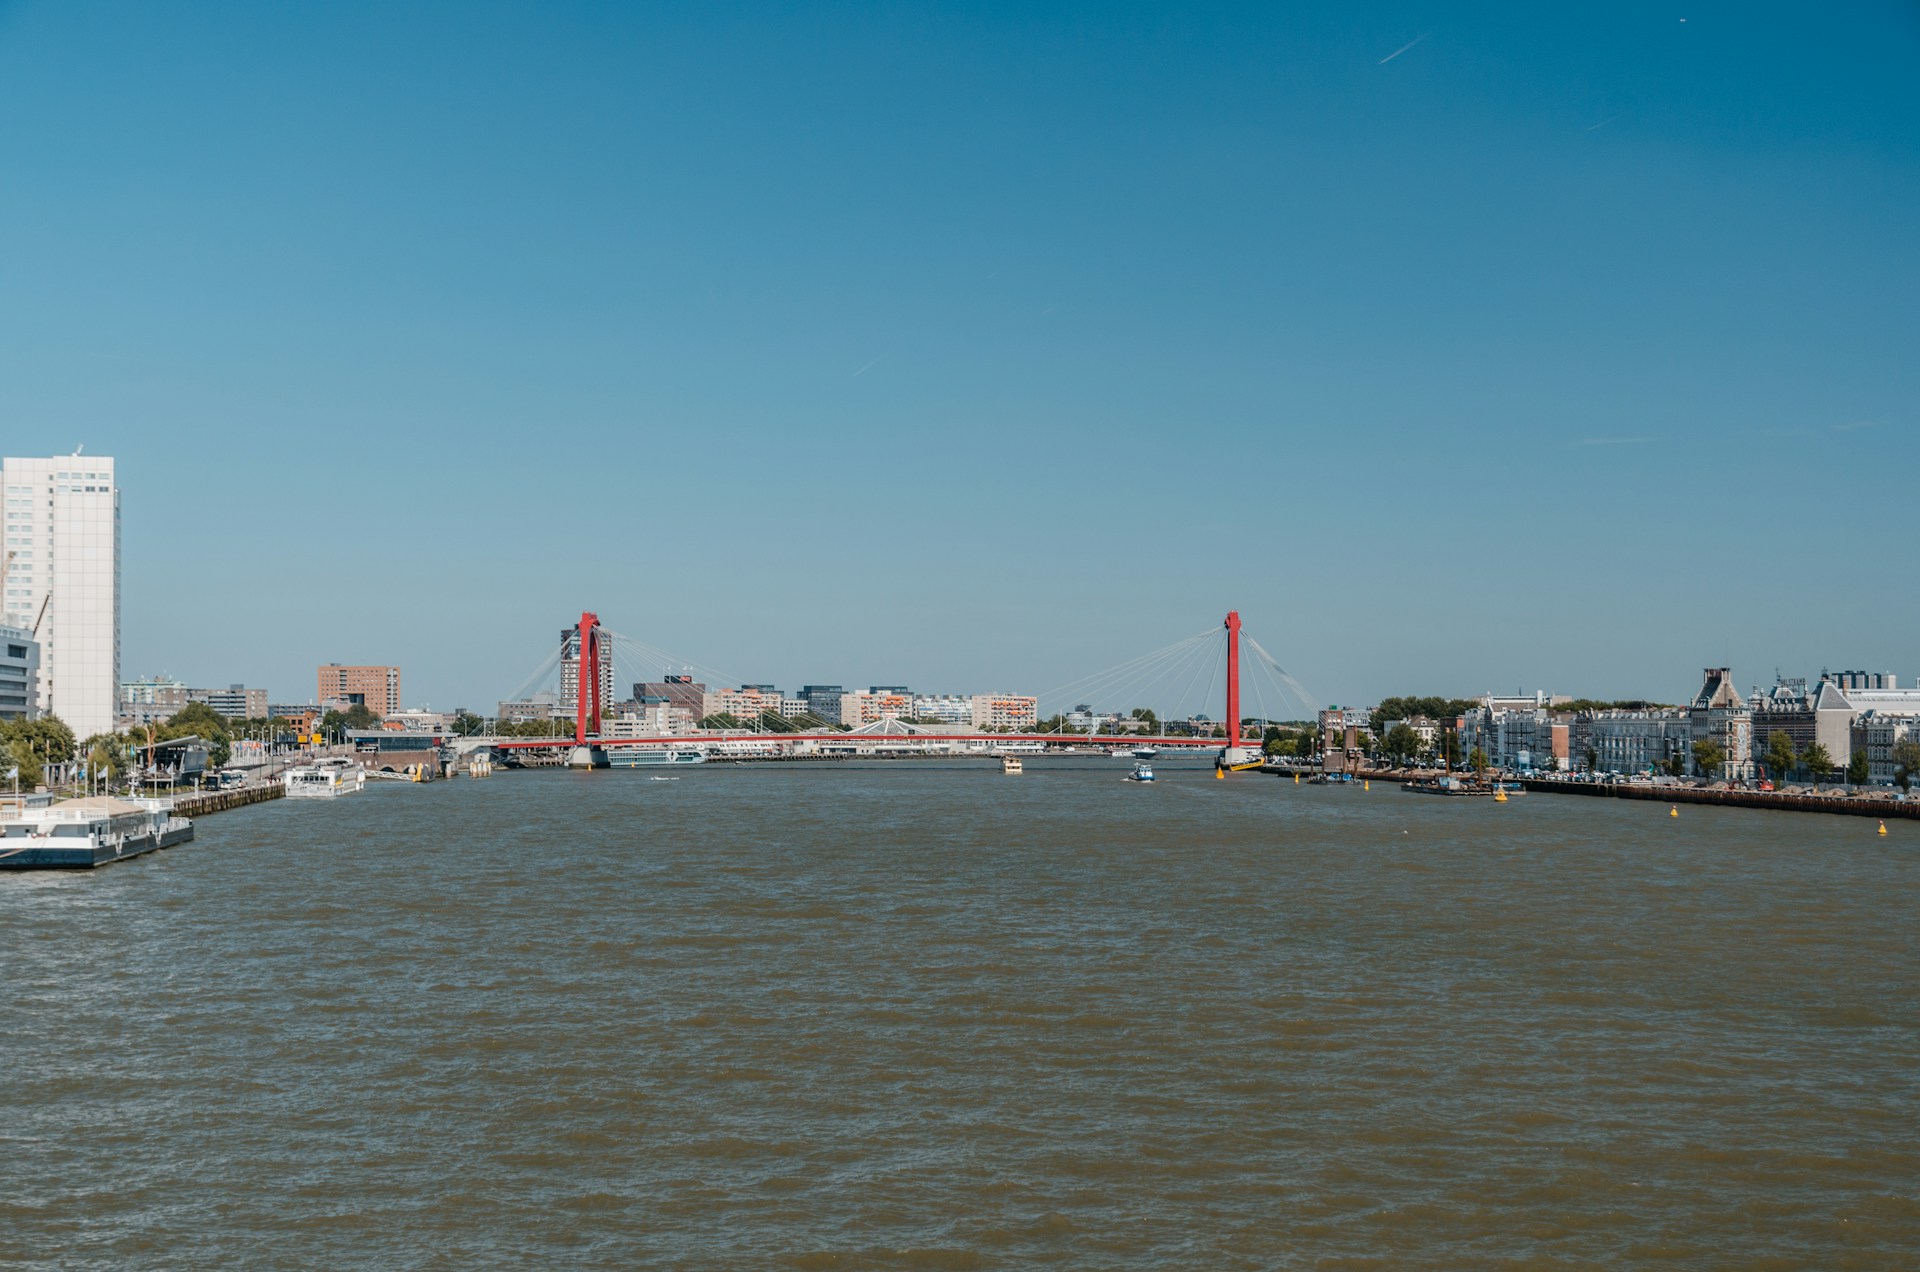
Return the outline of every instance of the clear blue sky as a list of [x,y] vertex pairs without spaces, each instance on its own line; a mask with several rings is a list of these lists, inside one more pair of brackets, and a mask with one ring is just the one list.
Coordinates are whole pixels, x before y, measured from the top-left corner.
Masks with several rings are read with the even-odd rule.
[[125,489],[124,668],[308,696],[318,661],[398,661],[413,703],[484,705],[514,688],[583,605],[619,629],[751,680],[1043,690],[1205,627],[1231,606],[1323,702],[1525,686],[1592,695],[1685,695],[1705,664],[1731,663],[1740,684],[1833,664],[1920,673],[1914,527],[1920,315],[1920,8],[1912,4],[1344,5],[113,4],[0,2],[0,449],[115,453]]

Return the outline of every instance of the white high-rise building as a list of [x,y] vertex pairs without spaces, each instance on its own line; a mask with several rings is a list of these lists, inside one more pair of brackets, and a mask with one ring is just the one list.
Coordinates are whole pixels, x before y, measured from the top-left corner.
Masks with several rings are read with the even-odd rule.
[[51,458],[6,458],[0,462],[0,484],[4,485],[5,560],[4,611],[8,623],[28,631],[39,644],[37,705],[42,712],[59,716],[79,739],[113,730],[120,682],[120,512],[113,458],[77,454]]

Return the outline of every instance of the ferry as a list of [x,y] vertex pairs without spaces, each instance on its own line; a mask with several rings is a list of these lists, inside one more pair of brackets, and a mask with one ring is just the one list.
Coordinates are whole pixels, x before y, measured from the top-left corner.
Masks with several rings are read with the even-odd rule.
[[607,764],[611,768],[646,768],[670,765],[675,766],[706,763],[708,757],[704,751],[696,748],[675,748],[647,746],[606,747]]
[[171,801],[94,796],[81,799],[39,802],[28,796],[0,819],[0,869],[88,869],[190,841],[195,833],[191,820],[174,816]]
[[295,767],[285,771],[281,776],[287,798],[330,798],[362,791],[366,781],[366,771],[358,765],[343,759],[328,759],[314,764]]
[[1134,782],[1151,782],[1155,780],[1155,774],[1150,764],[1143,761],[1135,764],[1132,773],[1122,780]]

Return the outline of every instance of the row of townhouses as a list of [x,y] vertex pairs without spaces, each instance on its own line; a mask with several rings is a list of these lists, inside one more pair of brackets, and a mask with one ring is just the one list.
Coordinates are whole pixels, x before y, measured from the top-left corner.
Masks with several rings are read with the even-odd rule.
[[[1496,767],[1628,773],[1677,767],[1702,777],[1746,781],[1762,775],[1778,778],[1786,774],[1765,772],[1770,738],[1784,733],[1799,754],[1819,743],[1836,770],[1845,769],[1858,751],[1867,755],[1869,782],[1884,783],[1895,779],[1894,747],[1910,738],[1920,741],[1920,688],[1900,688],[1894,674],[1855,672],[1824,673],[1816,682],[1780,679],[1773,688],[1742,698],[1727,668],[1708,668],[1694,700],[1681,707],[1570,712],[1554,709],[1568,700],[1540,693],[1531,699],[1487,697],[1457,722],[1463,752],[1478,747]],[[1697,772],[1695,745],[1713,742],[1722,758],[1711,773]]]

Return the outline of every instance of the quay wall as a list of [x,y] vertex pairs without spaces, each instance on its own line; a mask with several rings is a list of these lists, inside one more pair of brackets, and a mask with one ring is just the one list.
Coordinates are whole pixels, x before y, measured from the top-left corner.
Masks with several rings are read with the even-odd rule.
[[1920,802],[1842,796],[1735,790],[1656,787],[1649,785],[1618,783],[1584,783],[1529,779],[1522,783],[1529,792],[1643,800],[1674,804],[1683,803],[1847,815],[1885,819],[1920,820]]
[[184,817],[193,818],[284,797],[285,789],[279,781],[239,789],[206,793],[177,799],[174,806],[177,813]]

